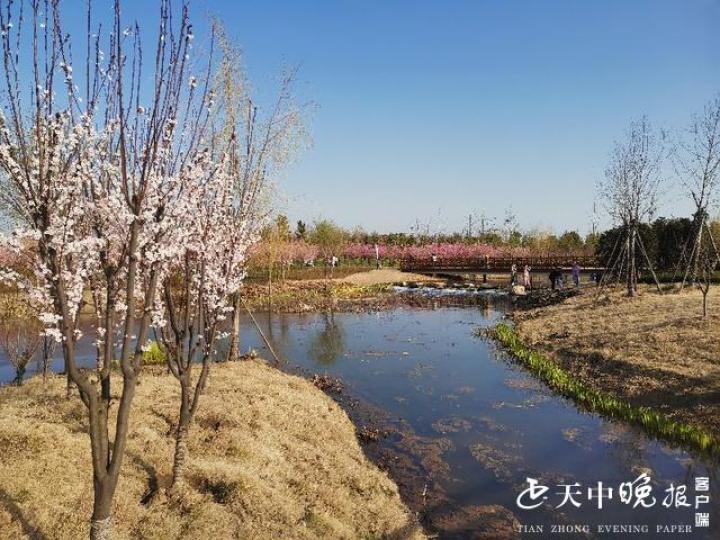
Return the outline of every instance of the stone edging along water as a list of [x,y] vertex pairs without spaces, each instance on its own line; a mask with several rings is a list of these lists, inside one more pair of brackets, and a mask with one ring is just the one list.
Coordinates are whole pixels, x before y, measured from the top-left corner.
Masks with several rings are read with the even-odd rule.
[[589,410],[642,427],[650,435],[669,442],[683,444],[705,455],[720,458],[720,440],[706,430],[684,423],[675,421],[666,415],[647,407],[637,407],[609,393],[593,389],[578,380],[551,359],[540,353],[529,348],[510,325],[501,323],[485,332],[512,354],[517,361],[547,384],[552,389],[563,396],[571,399]]

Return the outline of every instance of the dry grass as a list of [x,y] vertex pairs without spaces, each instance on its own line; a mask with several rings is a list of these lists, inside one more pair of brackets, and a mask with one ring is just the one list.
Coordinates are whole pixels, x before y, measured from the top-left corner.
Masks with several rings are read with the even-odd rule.
[[711,291],[708,319],[702,320],[701,295],[697,290],[660,294],[649,288],[643,288],[637,298],[628,298],[620,291],[587,292],[560,304],[519,313],[515,317],[519,336],[529,345],[551,355],[589,383],[628,398],[636,404],[659,407],[685,421],[702,425],[717,432],[720,407],[720,305],[714,305]]
[[[339,406],[305,380],[282,373],[255,361],[214,366],[210,383],[190,435],[191,458],[187,473],[189,487],[183,497],[168,497],[165,492],[171,469],[173,420],[176,416],[178,387],[176,381],[158,369],[144,374],[137,393],[126,457],[115,503],[115,527],[117,539],[134,538],[424,538],[400,499],[396,485],[365,458],[357,442],[353,425]],[[64,400],[64,378],[55,376],[45,386],[37,377],[21,388],[5,388],[0,391],[0,523],[3,538],[73,539],[87,537],[92,497],[88,441],[84,411],[79,399]]]
[[430,282],[443,281],[425,275],[406,272],[391,268],[382,268],[384,269],[374,270],[352,274],[339,280],[357,286],[369,286],[383,284],[388,284],[406,282]]

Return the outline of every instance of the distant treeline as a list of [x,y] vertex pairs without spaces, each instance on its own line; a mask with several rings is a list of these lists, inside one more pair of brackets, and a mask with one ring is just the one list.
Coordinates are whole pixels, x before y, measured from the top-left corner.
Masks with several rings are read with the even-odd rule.
[[496,248],[527,248],[533,252],[554,253],[593,253],[596,245],[597,235],[591,234],[584,237],[575,231],[569,230],[559,235],[539,230],[522,231],[516,228],[502,230],[492,229],[485,232],[476,231],[471,234],[464,232],[437,233],[393,232],[388,233],[368,232],[361,229],[346,230],[327,220],[320,221],[311,226],[302,221],[298,221],[294,231],[290,231],[287,220],[284,216],[279,216],[276,224],[270,226],[266,231],[264,238],[271,236],[267,231],[280,228],[286,238],[306,241],[310,243],[318,243],[318,237],[326,236],[329,229],[335,229],[345,245],[375,245],[391,247],[400,247],[442,245],[484,245]]
[[[648,224],[643,223],[639,225],[639,234],[641,238],[654,269],[668,272],[683,268],[684,257],[688,257],[695,228],[693,220],[688,218],[667,218],[661,217]],[[613,251],[619,250],[623,247],[618,245],[626,237],[624,228],[620,226],[608,230],[599,235],[595,252],[600,262],[607,266],[613,263]],[[714,238],[718,238],[720,230],[720,222],[709,223]],[[646,267],[647,263],[642,251],[636,253],[638,267]]]
[[[395,233],[378,233],[344,229],[326,219],[307,226],[300,220],[293,230],[285,216],[280,216],[263,231],[262,240],[251,252],[255,268],[271,266],[286,267],[294,262],[314,260],[328,260],[333,256],[348,260],[368,262],[375,259],[376,250],[382,260],[396,260],[407,258],[429,258],[433,255],[443,258],[471,258],[488,256],[571,255],[596,255],[600,263],[606,266],[612,265],[613,251],[622,250],[623,227],[616,227],[597,234],[589,234],[584,237],[572,230],[557,235],[543,231],[496,231],[471,235],[460,233],[417,234],[401,232]],[[639,233],[654,268],[660,271],[672,271],[681,266],[684,249],[693,236],[694,224],[691,218],[660,218],[648,224],[639,225]],[[710,227],[715,238],[720,238],[720,222],[711,222]],[[638,267],[647,267],[642,251],[637,251]]]

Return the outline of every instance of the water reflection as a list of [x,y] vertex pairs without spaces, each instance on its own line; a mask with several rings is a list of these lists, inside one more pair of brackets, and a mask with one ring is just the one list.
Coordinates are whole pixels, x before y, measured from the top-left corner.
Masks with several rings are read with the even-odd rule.
[[[425,523],[440,530],[442,538],[469,538],[468,533],[488,521],[487,504],[506,508],[523,523],[648,523],[654,533],[654,523],[694,524],[694,509],[666,509],[660,504],[669,485],[686,484],[693,496],[695,476],[710,477],[710,529],[696,529],[684,538],[715,538],[720,522],[718,465],[651,439],[638,430],[579,410],[570,402],[555,395],[487,343],[473,336],[474,328],[495,323],[504,313],[483,303],[477,308],[399,309],[370,313],[335,313],[292,315],[257,314],[256,320],[280,357],[311,371],[341,378],[348,394],[384,411],[396,432],[366,446],[373,458],[395,464],[393,474],[407,501],[427,519]],[[586,490],[600,481],[615,488],[645,472],[651,476],[658,504],[641,512],[612,500],[600,513],[585,499],[582,508],[545,506],[537,511],[518,510],[515,501],[530,475],[553,487],[563,483],[580,483]],[[264,358],[271,358],[251,321],[246,320],[240,338],[241,352],[254,347]],[[0,376],[7,376],[0,359]]]
[[326,367],[334,364],[345,353],[345,340],[344,331],[341,324],[336,318],[334,312],[321,314],[321,327],[312,338],[308,350],[310,357],[318,364]]

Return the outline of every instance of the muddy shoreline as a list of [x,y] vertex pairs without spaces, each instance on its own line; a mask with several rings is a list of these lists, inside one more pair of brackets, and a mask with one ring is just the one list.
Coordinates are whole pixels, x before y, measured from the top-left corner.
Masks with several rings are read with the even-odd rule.
[[442,481],[448,479],[449,467],[444,458],[444,453],[453,449],[453,443],[445,437],[427,437],[418,435],[404,419],[392,415],[384,409],[373,405],[355,396],[344,385],[341,379],[320,375],[298,367],[292,367],[289,371],[310,380],[341,406],[355,426],[358,440],[367,458],[380,469],[386,472],[398,486],[402,500],[413,513],[430,537],[454,540],[469,539],[490,539],[503,540],[518,539],[520,523],[515,515],[508,509],[499,505],[471,505],[461,506],[453,502],[442,486]]

